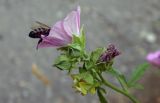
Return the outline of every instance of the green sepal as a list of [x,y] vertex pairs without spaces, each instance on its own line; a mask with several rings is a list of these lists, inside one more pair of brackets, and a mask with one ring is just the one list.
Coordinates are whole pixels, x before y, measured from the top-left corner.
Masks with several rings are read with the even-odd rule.
[[85,33],[83,27],[83,25],[80,31],[80,35],[73,34],[72,43],[70,44],[78,44],[81,48],[81,50],[84,50],[85,48],[86,42]]
[[81,42],[81,46],[84,50],[85,49],[86,43],[86,41],[84,29],[82,25],[80,38]]

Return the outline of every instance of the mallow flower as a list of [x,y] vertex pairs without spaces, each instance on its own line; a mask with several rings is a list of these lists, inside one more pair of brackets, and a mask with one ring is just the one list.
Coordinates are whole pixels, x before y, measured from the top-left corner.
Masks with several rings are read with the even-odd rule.
[[148,62],[158,67],[160,67],[160,49],[159,51],[153,52],[148,54],[146,58]]
[[75,35],[79,36],[80,34],[80,7],[78,6],[76,10],[74,10],[70,13],[62,20],[61,20],[56,23],[51,28],[48,36],[41,35],[41,40],[38,44],[38,48],[49,47],[61,47],[65,46],[73,41],[72,40],[73,35]]

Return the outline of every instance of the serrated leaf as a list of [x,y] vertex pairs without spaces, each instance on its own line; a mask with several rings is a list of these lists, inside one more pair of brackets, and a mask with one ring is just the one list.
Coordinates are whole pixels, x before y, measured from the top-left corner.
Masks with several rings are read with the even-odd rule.
[[143,64],[142,64],[135,69],[132,74],[130,80],[129,78],[128,84],[129,86],[135,84],[136,84],[136,83],[144,74],[144,73],[148,68],[149,64],[145,63]]

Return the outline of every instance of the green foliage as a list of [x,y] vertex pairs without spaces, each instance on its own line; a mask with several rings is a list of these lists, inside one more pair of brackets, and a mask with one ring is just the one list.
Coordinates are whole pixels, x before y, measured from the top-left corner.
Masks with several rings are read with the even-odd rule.
[[96,50],[92,51],[90,55],[87,57],[89,57],[87,61],[86,59],[85,66],[85,68],[89,70],[90,69],[96,69],[97,64],[100,56],[103,52],[104,50],[104,48],[97,48]]
[[70,60],[67,56],[68,55],[60,55],[55,62],[54,67],[55,65],[58,69],[63,70],[70,70],[71,69],[71,65]]
[[81,48],[83,51],[85,48],[86,43],[85,34],[82,26],[81,30],[81,34],[79,36],[75,35],[73,35],[72,45],[73,44],[78,44]]
[[106,49],[102,48],[97,48],[97,49],[91,52],[90,60],[95,64],[99,59],[99,58],[104,51]]
[[77,91],[81,93],[82,95],[86,95],[88,93],[95,94],[96,90],[96,87],[100,86],[99,85],[99,83],[95,82],[93,77],[90,73],[86,72],[78,74],[72,74],[71,76],[74,82],[74,86],[73,87],[77,89]]
[[138,88],[136,87],[142,88],[142,86],[137,83],[140,78],[141,80],[141,78],[144,74],[144,73],[148,68],[149,64],[145,63],[143,64],[142,64],[135,69],[131,75],[131,76],[128,82],[128,86],[131,87],[135,87]]
[[[105,97],[106,92],[104,86],[106,86],[126,96],[131,99],[134,103],[138,103],[136,99],[132,96],[129,93],[129,88],[133,87],[142,89],[144,87],[136,82],[138,82],[138,81],[143,75],[148,66],[148,64],[144,64],[138,67],[132,74],[130,79],[128,81],[125,76],[126,75],[124,75],[118,71],[118,69],[113,68],[113,64],[114,62],[115,61],[111,60],[108,62],[102,62],[99,60],[101,55],[103,54],[106,49],[104,48],[98,48],[90,53],[87,53],[85,50],[85,34],[83,28],[81,30],[81,34],[78,36],[73,34],[72,43],[64,47],[58,48],[61,52],[60,56],[58,56],[55,62],[54,66],[61,70],[66,70],[71,76],[73,80],[73,88],[77,89],[75,90],[77,91],[83,95],[85,95],[89,93],[91,94],[95,94],[97,91],[97,94],[101,103],[108,103],[106,98]],[[115,79],[117,79],[120,84],[122,88],[117,87],[113,85],[108,81],[105,80],[102,75],[105,71],[107,74],[111,74]],[[78,69],[78,71],[74,71],[74,73],[71,72],[76,69],[77,69]]]
[[108,71],[106,72],[108,72],[114,76],[116,77],[120,84],[123,89],[123,90],[128,91],[128,85],[126,77],[121,73],[119,72],[121,71],[116,70],[118,69],[113,68]]
[[85,49],[86,43],[85,33],[83,27],[81,29],[81,36],[80,34],[81,42],[81,46],[84,50]]

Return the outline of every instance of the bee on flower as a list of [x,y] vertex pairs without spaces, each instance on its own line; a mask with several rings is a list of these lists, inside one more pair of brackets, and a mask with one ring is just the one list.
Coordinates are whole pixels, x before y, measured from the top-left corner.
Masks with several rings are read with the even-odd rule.
[[73,35],[79,36],[80,34],[80,7],[78,6],[76,10],[74,10],[65,17],[64,19],[57,22],[50,28],[51,27],[45,28],[40,27],[42,28],[37,28],[30,32],[29,35],[32,38],[40,38],[40,39],[37,45],[37,48],[52,47],[60,47],[65,46],[73,41],[72,40]]

